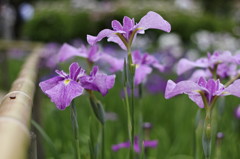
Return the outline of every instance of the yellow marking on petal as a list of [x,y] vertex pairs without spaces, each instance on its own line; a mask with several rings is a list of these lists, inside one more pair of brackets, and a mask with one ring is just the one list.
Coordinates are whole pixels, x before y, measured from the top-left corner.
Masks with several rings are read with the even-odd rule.
[[67,85],[68,85],[70,81],[71,80],[67,79],[65,81],[64,79],[64,84]]
[[[137,69],[140,65],[139,64],[135,64],[135,68]],[[132,65],[134,65],[133,63]]]

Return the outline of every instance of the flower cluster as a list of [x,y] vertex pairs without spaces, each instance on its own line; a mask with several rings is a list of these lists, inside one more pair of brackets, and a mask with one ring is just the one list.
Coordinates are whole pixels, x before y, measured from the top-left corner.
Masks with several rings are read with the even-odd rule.
[[[183,93],[188,95],[190,99],[196,103],[200,108],[204,108],[205,104],[204,102],[208,102],[206,104],[211,104],[211,101],[212,103],[214,97],[218,96],[222,96],[233,95],[239,97],[240,97],[240,80],[237,80],[232,84],[227,87],[220,83],[220,81],[218,80],[209,79],[208,81],[206,80],[202,77],[200,77],[198,81],[199,82],[190,81],[192,80],[182,81],[177,84],[171,80],[168,81],[166,88],[165,94],[165,98],[168,99],[172,97]],[[206,100],[206,101],[203,100],[207,99]]]
[[213,73],[216,73],[217,77],[222,78],[232,77],[236,75],[238,73],[237,70],[237,64],[239,64],[240,58],[239,60],[239,55],[232,56],[231,52],[227,51],[223,52],[216,51],[211,55],[209,52],[207,57],[204,57],[199,59],[195,61],[191,61],[187,59],[181,59],[178,64],[177,67],[177,71],[178,75],[180,75],[196,67],[198,68],[202,68],[204,70],[199,70],[195,71],[190,79],[197,79],[201,76],[203,76],[207,78],[210,78],[214,76]]
[[84,89],[88,90],[92,90],[100,92],[103,96],[107,94],[108,90],[112,88],[114,86],[115,80],[115,75],[111,75],[109,76],[105,74],[99,73],[98,67],[96,65],[92,70],[89,76],[86,74],[84,69],[79,66],[78,63],[72,63],[69,68],[69,74],[68,74],[63,71],[56,70],[57,76],[42,82],[41,81],[39,85],[43,92],[50,97],[51,101],[55,103],[58,109],[63,110],[68,106],[70,105],[72,100],[77,97],[83,94]]

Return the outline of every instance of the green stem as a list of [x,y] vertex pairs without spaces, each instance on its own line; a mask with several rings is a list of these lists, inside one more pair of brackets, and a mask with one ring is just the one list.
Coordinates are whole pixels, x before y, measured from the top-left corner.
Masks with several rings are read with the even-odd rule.
[[211,117],[211,110],[208,106],[206,109],[206,114],[204,124],[203,131],[202,140],[203,148],[205,156],[206,159],[209,159],[211,155],[211,148],[212,132]]
[[102,129],[101,127],[102,131],[102,159],[105,159],[105,126],[106,125],[102,124]]
[[231,84],[236,80],[239,78],[240,78],[240,74],[237,74],[235,77],[230,80],[225,84],[225,88],[229,86]]
[[124,87],[125,101],[126,105],[127,109],[126,107],[127,112],[128,122],[128,133],[130,140],[131,142],[132,140],[132,134],[131,136],[132,128],[131,118],[130,109],[128,96],[127,87]]
[[202,159],[203,155],[202,145],[201,141],[203,129],[203,121],[202,117],[203,109],[199,109],[196,115],[195,124],[195,133],[194,137],[195,135],[194,150],[194,158],[197,159]]
[[131,139],[132,139],[131,142],[132,157],[130,157],[134,159],[134,141],[135,127],[134,114],[135,116],[134,98],[134,89],[135,87],[134,82],[135,66],[133,63],[132,58],[131,49],[129,45],[128,48],[128,68],[130,75],[130,80],[131,96],[131,126],[132,124]]
[[73,100],[70,107],[71,118],[73,131],[74,135],[75,147],[75,157],[76,159],[80,159],[80,155],[79,142],[79,130],[77,117],[77,113],[76,108]]

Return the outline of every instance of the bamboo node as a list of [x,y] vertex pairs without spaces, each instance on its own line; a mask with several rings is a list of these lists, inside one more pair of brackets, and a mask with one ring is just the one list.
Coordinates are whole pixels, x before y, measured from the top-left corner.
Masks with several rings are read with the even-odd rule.
[[29,138],[30,138],[30,131],[29,133],[28,127],[18,120],[12,117],[5,116],[1,116],[0,119],[0,124],[1,122],[4,123],[10,122],[13,123],[17,125],[26,133]]
[[23,95],[29,99],[31,102],[32,100],[32,98],[26,93],[22,91],[12,91],[10,92],[4,96],[1,100],[2,103],[6,98],[10,97],[8,98],[12,99],[16,99],[16,94],[18,93]]

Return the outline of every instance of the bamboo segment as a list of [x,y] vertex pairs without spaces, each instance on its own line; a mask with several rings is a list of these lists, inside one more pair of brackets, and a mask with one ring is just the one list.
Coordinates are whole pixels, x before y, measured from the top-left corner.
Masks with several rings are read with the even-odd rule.
[[40,58],[40,54],[41,48],[39,44],[33,51],[33,52],[26,61],[22,68],[21,72],[20,72],[18,77],[12,85],[10,92],[2,98],[0,106],[0,159],[26,159],[28,155],[28,149],[30,141],[30,134],[29,130],[31,117],[33,96],[34,96],[35,84],[36,79],[37,75],[38,66],[38,62]]

